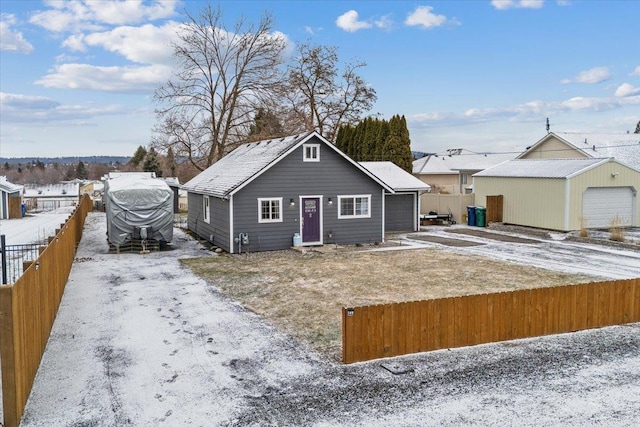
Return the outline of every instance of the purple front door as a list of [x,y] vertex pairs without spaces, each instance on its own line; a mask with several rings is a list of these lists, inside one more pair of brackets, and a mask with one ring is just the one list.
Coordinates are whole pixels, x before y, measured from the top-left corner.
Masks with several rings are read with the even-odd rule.
[[301,206],[302,214],[302,243],[320,243],[320,198],[302,198]]

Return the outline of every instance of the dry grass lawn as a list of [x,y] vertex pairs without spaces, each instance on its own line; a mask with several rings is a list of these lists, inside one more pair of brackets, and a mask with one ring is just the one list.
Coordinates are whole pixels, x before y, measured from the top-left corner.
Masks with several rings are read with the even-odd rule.
[[286,251],[230,255],[199,259],[187,259],[182,262],[229,296],[239,301],[247,308],[261,315],[286,332],[307,343],[313,348],[338,361],[341,356],[341,311],[343,307],[427,299],[581,283],[592,281],[589,277],[554,272],[537,268],[496,261],[481,257],[458,255],[434,249],[412,250],[376,252],[356,251],[329,253]]

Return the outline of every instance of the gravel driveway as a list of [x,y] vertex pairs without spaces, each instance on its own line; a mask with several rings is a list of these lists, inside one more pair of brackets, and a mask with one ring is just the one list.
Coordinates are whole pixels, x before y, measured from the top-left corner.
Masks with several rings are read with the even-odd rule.
[[[23,419],[22,426],[61,426],[186,425],[201,426],[254,425],[345,426],[484,425],[601,425],[632,426],[640,416],[640,323],[554,336],[434,352],[345,366],[329,362],[280,332],[179,265],[178,258],[209,255],[176,229],[175,250],[142,256],[138,254],[106,254],[104,214],[89,214],[84,234],[57,319]],[[383,364],[407,373],[396,375],[384,368]]]

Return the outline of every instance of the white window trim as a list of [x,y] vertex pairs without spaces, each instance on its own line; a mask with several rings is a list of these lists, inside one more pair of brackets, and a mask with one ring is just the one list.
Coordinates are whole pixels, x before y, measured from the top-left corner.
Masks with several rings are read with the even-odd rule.
[[[283,198],[282,197],[278,198],[258,198],[258,223],[276,223],[283,222]],[[262,202],[267,200],[268,202],[277,201],[279,202],[279,219],[262,219]],[[271,211],[271,203],[270,205],[270,213]]]
[[203,218],[204,222],[209,223],[210,223],[210,200],[208,195],[203,195]]
[[[371,194],[367,195],[350,195],[338,196],[338,219],[353,219],[370,218],[372,209],[371,204]],[[368,206],[368,213],[365,215],[361,215],[355,214],[355,198],[366,198]],[[341,210],[341,203],[342,199],[353,199],[354,203],[354,215],[342,215]]]
[[[319,162],[320,160],[320,144],[303,144],[303,161],[306,162]],[[316,156],[314,157],[307,157],[307,149],[308,147],[315,148],[315,152]]]

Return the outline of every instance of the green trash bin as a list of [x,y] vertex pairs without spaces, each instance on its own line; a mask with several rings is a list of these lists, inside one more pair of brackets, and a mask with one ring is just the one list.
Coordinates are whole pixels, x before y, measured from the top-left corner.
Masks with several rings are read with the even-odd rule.
[[481,227],[485,227],[486,209],[485,207],[476,206],[475,211],[476,209],[476,226]]

